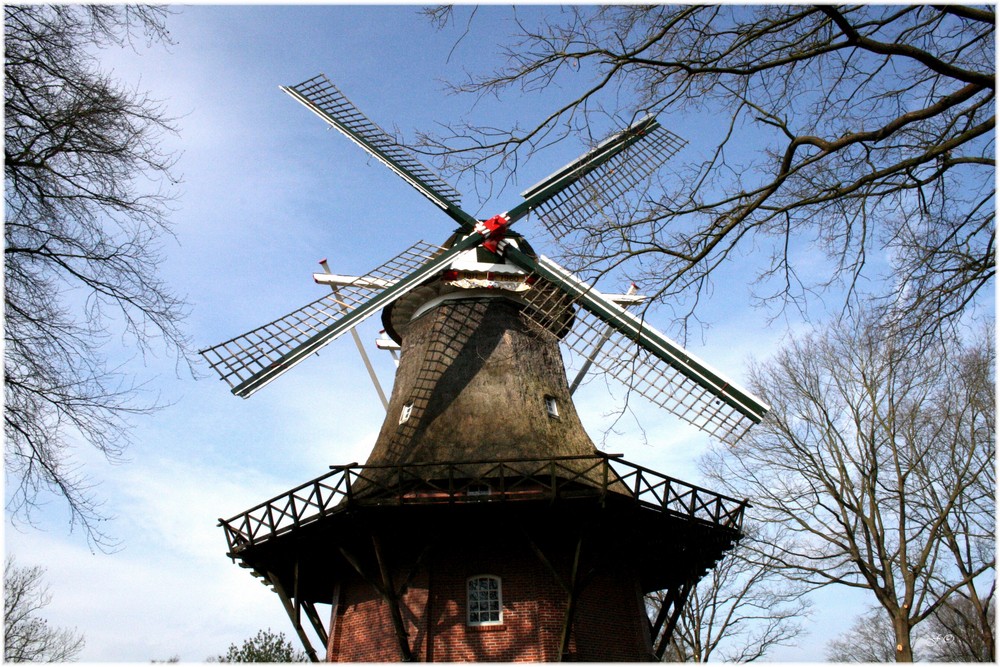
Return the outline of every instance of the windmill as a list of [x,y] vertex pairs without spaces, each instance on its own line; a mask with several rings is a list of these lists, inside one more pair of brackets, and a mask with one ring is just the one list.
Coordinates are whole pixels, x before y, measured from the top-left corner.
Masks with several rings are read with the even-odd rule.
[[[721,440],[733,443],[764,416],[768,407],[627,309],[635,295],[605,295],[532,247],[512,226],[531,213],[558,237],[581,216],[593,216],[652,174],[684,144],[651,116],[638,120],[522,194],[522,200],[507,211],[482,221],[461,209],[459,193],[359,110],[323,75],[281,89],[400,176],[459,226],[442,246],[419,242],[364,276],[315,275],[331,292],[279,319],[200,352],[236,395],[247,398],[377,312],[402,353],[385,420],[367,463],[331,467],[331,471],[221,523],[231,555],[277,592],[311,658],[318,659],[301,619],[307,619],[332,660],[641,660],[661,655],[690,588],[739,537],[745,503],[668,477],[596,450],[580,423],[570,395],[584,373],[594,366],[673,414]],[[642,593],[666,590],[666,601],[654,622],[647,621]],[[571,388],[562,361],[560,345],[585,361]],[[316,604],[331,605],[329,623],[321,620]]]

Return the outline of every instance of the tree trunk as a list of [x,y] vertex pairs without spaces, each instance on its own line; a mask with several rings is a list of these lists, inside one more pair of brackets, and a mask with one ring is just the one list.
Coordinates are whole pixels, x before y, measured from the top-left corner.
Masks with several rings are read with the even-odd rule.
[[996,662],[996,650],[995,639],[993,629],[988,617],[984,613],[984,617],[980,619],[980,628],[982,635],[982,639],[988,653],[984,658],[988,657],[988,662]]
[[896,616],[893,620],[894,632],[896,640],[895,652],[896,662],[913,663],[913,653],[910,634],[910,626],[908,620],[905,616]]

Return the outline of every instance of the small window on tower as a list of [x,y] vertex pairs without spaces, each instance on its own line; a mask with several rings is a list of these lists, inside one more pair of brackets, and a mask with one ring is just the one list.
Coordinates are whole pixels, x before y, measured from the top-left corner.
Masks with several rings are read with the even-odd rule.
[[545,402],[547,413],[550,418],[557,419],[559,418],[559,413],[558,404],[556,398],[552,396],[545,396]]
[[471,626],[498,625],[503,623],[501,581],[500,577],[489,575],[478,575],[467,579],[467,624]]
[[488,496],[492,494],[492,488],[487,484],[470,484],[467,488],[467,496]]
[[398,424],[402,424],[409,420],[412,412],[413,402],[404,405],[401,411]]

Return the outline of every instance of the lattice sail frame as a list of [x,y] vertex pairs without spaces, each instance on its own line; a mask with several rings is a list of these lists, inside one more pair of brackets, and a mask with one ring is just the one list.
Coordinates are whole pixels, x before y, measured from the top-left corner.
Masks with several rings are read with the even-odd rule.
[[[219,375],[235,390],[316,336],[328,327],[417,269],[443,251],[439,246],[420,241],[385,264],[359,278],[355,284],[340,286],[337,290],[269,323],[200,352]],[[325,342],[331,343],[335,336]]]
[[[608,299],[593,287],[582,285],[584,293],[573,294],[539,275],[532,290],[523,296],[526,300],[525,317],[544,335],[555,337],[579,357],[589,362],[648,400],[723,442],[734,444],[754,425],[760,422],[769,408],[737,386],[730,383],[706,364],[658,331]],[[548,258],[540,257],[538,264],[565,279],[576,279]],[[616,318],[632,328],[633,334],[628,335],[611,323]],[[604,313],[596,312],[595,303]]]
[[295,86],[281,86],[283,90],[372,155],[438,206],[448,211],[458,210],[461,194],[432,170],[420,162],[409,148],[399,142],[364,114],[324,75],[320,74]]
[[[634,137],[626,146],[606,159],[599,158],[602,145],[592,151],[600,161],[597,167],[590,166],[588,161],[589,153],[542,182],[521,194],[526,200],[546,189],[559,188],[534,207],[533,211],[544,226],[557,240],[561,240],[588,221],[600,218],[611,203],[617,201],[654,173],[669,159],[686,145],[685,141],[650,118],[638,122],[631,131]],[[587,166],[585,173],[578,173]]]
[[[425,165],[407,148],[360,112],[323,74],[283,90],[395,172],[459,223],[470,235],[447,251],[421,242],[381,268],[334,292],[266,325],[201,352],[238,396],[247,397],[385,306],[446,268],[458,253],[480,244],[492,229],[458,207],[459,193]],[[543,330],[557,336],[575,352],[658,405],[724,441],[734,442],[769,409],[766,405],[737,387],[658,331],[628,313],[549,259],[539,258],[543,265],[513,248],[513,263],[547,281],[548,287],[529,291],[533,312]],[[633,189],[686,144],[649,115],[613,136],[523,194],[525,200],[494,220],[505,219],[508,226],[533,211],[560,241]]]

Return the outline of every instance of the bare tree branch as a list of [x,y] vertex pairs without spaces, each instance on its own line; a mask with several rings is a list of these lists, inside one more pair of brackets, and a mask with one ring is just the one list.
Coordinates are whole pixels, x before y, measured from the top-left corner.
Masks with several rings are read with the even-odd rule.
[[455,91],[481,96],[565,89],[565,98],[522,128],[453,127],[450,133],[424,140],[426,150],[438,153],[445,168],[468,170],[487,182],[550,143],[580,135],[590,144],[598,126],[622,126],[642,113],[655,112],[666,122],[674,115],[697,114],[717,124],[709,136],[691,138],[693,148],[675,158],[676,169],[633,198],[632,204],[599,218],[567,220],[574,233],[560,237],[567,265],[596,277],[607,274],[655,287],[656,301],[677,308],[688,322],[720,270],[755,253],[752,280],[756,302],[782,310],[791,305],[804,310],[831,290],[844,293],[844,308],[873,298],[903,325],[932,333],[956,322],[976,305],[994,279],[995,19],[991,9],[954,6],[730,6],[579,7],[546,15],[533,27],[520,20],[521,38],[508,47],[506,66],[455,86]]
[[107,363],[105,345],[118,330],[124,343],[144,356],[160,346],[190,365],[192,357],[181,323],[187,307],[155,273],[162,258],[161,239],[170,237],[169,214],[174,156],[161,152],[160,139],[174,130],[160,103],[115,81],[102,72],[90,47],[127,46],[141,33],[149,41],[168,41],[164,8],[149,6],[5,6],[5,322],[5,467],[9,489],[7,509],[15,520],[31,522],[40,495],[55,494],[68,504],[71,526],[81,525],[91,543],[106,549],[114,543],[99,525],[104,519],[90,479],[69,458],[74,443],[87,442],[111,460],[119,460],[130,441],[130,418],[155,410],[160,402],[120,367]]
[[[664,655],[664,660],[670,662],[750,662],[764,658],[776,646],[791,644],[805,630],[801,622],[810,614],[809,603],[803,599],[804,587],[784,578],[771,555],[774,536],[765,536],[762,526],[745,525],[746,534],[740,544],[722,559],[691,593],[674,629]],[[661,591],[646,597],[653,618],[667,600]],[[747,548],[750,541],[756,546]]]
[[973,601],[986,642],[992,644],[991,624],[987,622],[988,598],[981,591],[994,577],[995,503],[995,419],[992,332],[982,332],[973,339],[922,340],[912,332],[905,335],[869,312],[818,333],[796,340],[769,362],[756,365],[751,372],[750,386],[774,408],[768,419],[732,450],[716,449],[702,461],[708,476],[728,493],[748,496],[758,520],[785,529],[775,561],[786,576],[814,587],[836,584],[868,589],[893,632],[896,660],[912,661],[912,630],[958,596]]
[[74,660],[84,646],[84,638],[74,630],[50,627],[46,619],[40,617],[39,612],[52,601],[47,585],[42,582],[43,568],[18,566],[13,556],[8,555],[5,560],[4,570],[5,623],[4,662],[64,662]]

